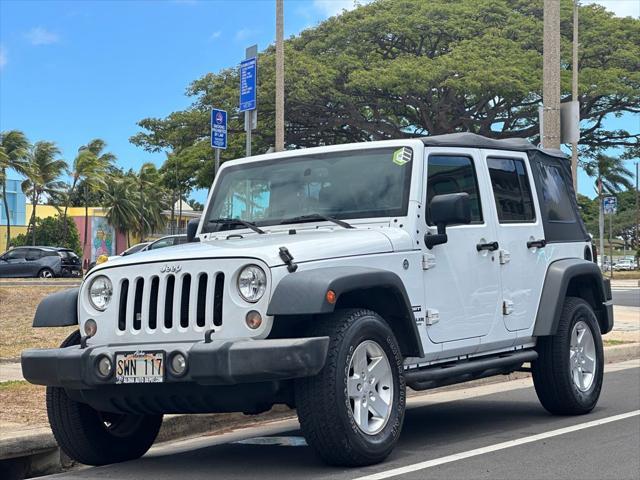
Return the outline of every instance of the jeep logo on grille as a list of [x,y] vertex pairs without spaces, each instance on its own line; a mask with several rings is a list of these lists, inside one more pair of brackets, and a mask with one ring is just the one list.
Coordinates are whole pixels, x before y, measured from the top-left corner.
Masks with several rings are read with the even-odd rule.
[[163,265],[160,269],[161,274],[162,273],[176,273],[180,271],[182,267],[179,265]]

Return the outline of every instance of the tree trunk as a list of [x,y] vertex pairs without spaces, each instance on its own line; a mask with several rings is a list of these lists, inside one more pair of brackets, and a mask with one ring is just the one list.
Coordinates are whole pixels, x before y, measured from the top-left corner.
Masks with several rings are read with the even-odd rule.
[[128,228],[126,233],[127,241],[127,249],[130,248],[131,244],[130,239],[130,232]]
[[85,193],[84,197],[85,203],[85,212],[84,233],[83,252],[83,256],[86,260],[86,248],[88,241],[88,196],[86,184],[85,185]]
[[74,177],[71,187],[69,191],[63,215],[63,234],[62,241],[63,245],[66,245],[66,241],[68,232],[67,219],[67,214],[69,206],[70,198],[73,193],[75,189],[77,179],[78,178]]
[[6,171],[2,173],[4,174],[0,176],[4,179],[2,186],[2,193],[6,218],[7,233],[6,246],[7,250],[10,246],[11,235],[10,224],[10,215],[6,187],[7,179],[5,175]]
[[38,196],[35,192],[33,196],[32,212],[31,219],[30,224],[31,222],[32,236],[32,245],[35,246],[36,244],[36,231],[35,233],[36,225],[36,211],[38,200]]

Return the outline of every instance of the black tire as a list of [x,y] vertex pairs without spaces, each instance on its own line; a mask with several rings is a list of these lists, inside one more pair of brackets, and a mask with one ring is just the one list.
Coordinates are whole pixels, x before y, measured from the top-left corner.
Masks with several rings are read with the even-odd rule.
[[[87,405],[70,399],[63,388],[47,387],[46,396],[47,411],[50,425],[57,443],[66,454],[74,460],[87,465],[103,465],[121,462],[138,458],[145,454],[155,441],[162,422],[162,415],[136,415],[105,413],[99,412]],[[76,330],[62,344],[60,348],[80,344],[80,333]]]
[[[589,413],[597,404],[602,388],[604,364],[604,357],[602,340],[599,325],[592,307],[583,298],[571,297],[566,297],[556,334],[552,336],[538,338],[537,350],[539,355],[538,359],[532,363],[532,374],[536,393],[543,407],[552,414],[561,415],[577,415]],[[572,371],[570,361],[570,353],[571,335],[577,322],[585,322],[593,337],[595,349],[595,369],[591,385],[586,391],[582,391],[576,384],[572,378]]]
[[42,278],[54,278],[55,276],[54,272],[49,268],[43,268],[38,272],[37,277]]
[[[339,310],[332,314],[314,319],[308,333],[315,336],[330,336],[330,343],[325,366],[318,375],[297,380],[295,387],[296,406],[301,428],[308,443],[326,463],[342,466],[362,466],[381,462],[390,454],[398,439],[403,425],[406,395],[403,371],[403,359],[393,332],[381,317],[372,311],[361,309]],[[374,434],[367,434],[358,427],[352,413],[352,404],[347,393],[347,381],[351,359],[357,347],[367,340],[371,340],[381,347],[389,363],[393,385],[388,419],[379,432]]]

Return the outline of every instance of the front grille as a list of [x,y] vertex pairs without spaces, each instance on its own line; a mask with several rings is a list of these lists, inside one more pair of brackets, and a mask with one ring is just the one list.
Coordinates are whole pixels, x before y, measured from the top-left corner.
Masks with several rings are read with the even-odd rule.
[[224,285],[225,275],[221,272],[211,274],[203,272],[196,274],[170,274],[159,276],[155,275],[147,278],[122,279],[119,286],[118,315],[117,329],[121,332],[130,331],[134,332],[142,330],[155,331],[160,327],[166,330],[189,330],[195,327],[201,329],[214,328],[218,329],[222,326]]

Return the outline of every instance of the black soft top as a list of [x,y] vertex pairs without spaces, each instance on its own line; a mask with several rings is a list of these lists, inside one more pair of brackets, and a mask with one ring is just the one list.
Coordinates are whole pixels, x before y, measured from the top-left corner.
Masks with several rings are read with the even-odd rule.
[[555,157],[566,158],[566,155],[560,150],[538,148],[527,140],[522,138],[494,139],[472,133],[464,132],[462,133],[455,133],[423,137],[421,139],[425,146],[442,147],[455,147],[478,148],[527,152],[537,151]]

